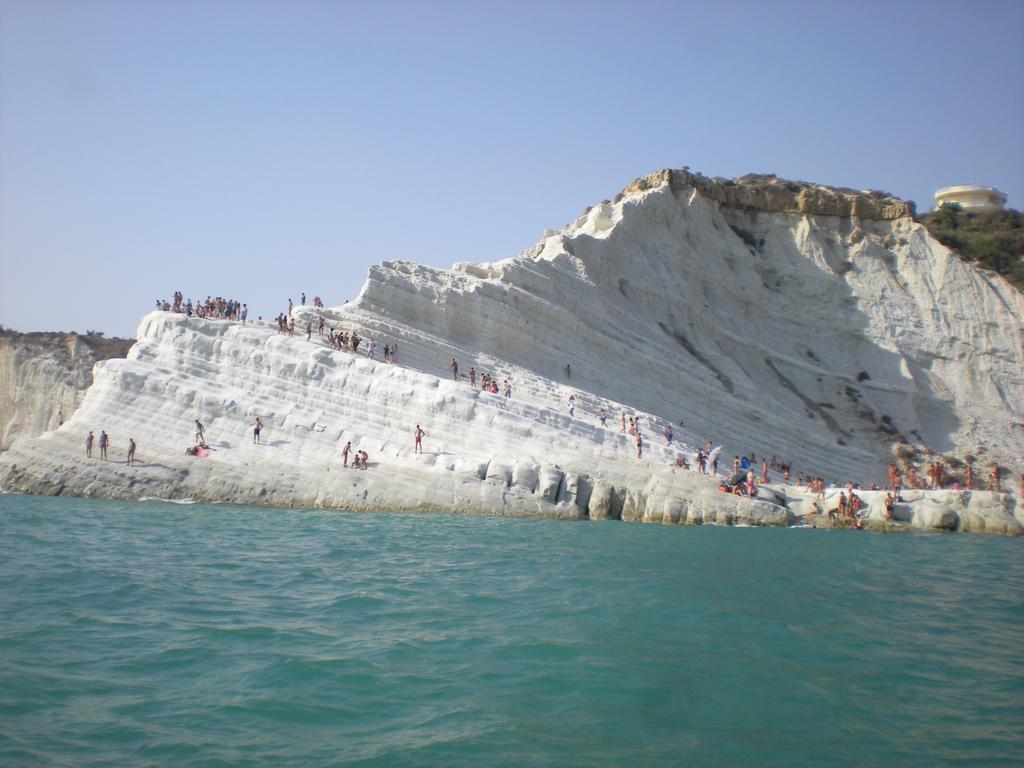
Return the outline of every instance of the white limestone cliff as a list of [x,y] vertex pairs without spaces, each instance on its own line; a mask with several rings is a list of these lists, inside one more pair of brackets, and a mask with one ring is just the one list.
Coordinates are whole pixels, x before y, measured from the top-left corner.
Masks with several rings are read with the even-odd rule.
[[[1024,299],[1003,280],[966,265],[913,222],[909,205],[879,193],[858,193],[755,177],[728,183],[677,170],[648,175],[512,260],[436,269],[402,261],[374,266],[357,300],[329,310],[296,307],[296,327],[322,313],[330,324],[379,341],[400,345],[397,366],[328,349],[318,337],[282,336],[265,324],[241,325],[158,312],[144,317],[128,360],[100,363],[83,406],[64,427],[6,453],[0,483],[11,490],[136,498],[150,496],[280,504],[688,522],[789,524],[805,512],[807,499],[783,487],[768,495],[779,503],[729,497],[707,478],[669,466],[679,450],[665,448],[660,429],[670,422],[690,444],[724,444],[723,463],[749,451],[791,460],[796,468],[834,480],[880,480],[896,439],[950,455],[970,454],[1020,470],[1024,427]],[[892,525],[1020,533],[1020,513],[1013,496],[975,492],[943,497],[941,514],[911,513]],[[83,459],[82,440],[89,429],[111,433],[120,460],[130,436],[139,443],[139,466]],[[512,401],[449,380],[448,361],[455,356],[463,376],[471,366],[513,383]],[[648,445],[642,460],[618,426],[620,411],[639,414]],[[184,456],[196,417],[206,423],[214,454],[206,460]],[[371,455],[367,471],[341,469],[339,449],[348,440]],[[258,415],[267,423],[264,446],[253,446],[248,426]],[[412,431],[419,423],[427,433],[425,454],[413,454]],[[594,415],[602,405],[613,413],[604,429]],[[569,393],[577,398],[575,418],[565,411]],[[869,501],[869,515],[880,525],[877,499]],[[922,496],[918,508],[939,502]]]
[[48,430],[57,428],[62,418],[67,420],[74,413],[92,382],[92,368],[98,360],[125,356],[133,340],[107,339],[100,336],[69,333],[20,333],[7,330],[0,332],[0,451],[6,450],[19,438],[37,436]]

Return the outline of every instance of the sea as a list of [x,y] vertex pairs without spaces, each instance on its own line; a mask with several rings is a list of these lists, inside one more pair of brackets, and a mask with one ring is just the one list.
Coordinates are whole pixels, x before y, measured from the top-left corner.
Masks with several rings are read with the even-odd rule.
[[0,766],[1019,766],[1024,764],[1024,540],[980,535],[891,534],[795,529],[696,527],[184,504],[152,500],[132,503],[9,495],[0,497]]

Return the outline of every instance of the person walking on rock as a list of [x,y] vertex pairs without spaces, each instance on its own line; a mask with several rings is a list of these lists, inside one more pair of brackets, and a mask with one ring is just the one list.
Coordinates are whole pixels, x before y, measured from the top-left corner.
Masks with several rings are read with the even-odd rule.
[[205,442],[204,437],[205,433],[205,429],[203,424],[197,419],[195,420],[196,432],[195,438],[197,444],[201,444]]
[[421,428],[419,424],[417,424],[414,434],[415,443],[414,448],[414,453],[422,453],[422,439],[425,435],[425,433]]
[[85,441],[86,453],[87,458],[92,458],[92,451],[94,440],[94,435],[92,431],[90,431]]

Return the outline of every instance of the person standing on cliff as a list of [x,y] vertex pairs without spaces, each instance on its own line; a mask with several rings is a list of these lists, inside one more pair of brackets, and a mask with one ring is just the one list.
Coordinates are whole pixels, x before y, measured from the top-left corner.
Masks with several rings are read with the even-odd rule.
[[133,466],[136,449],[136,444],[133,438],[129,438],[129,445],[127,455],[127,466]]
[[102,460],[107,460],[107,449],[109,445],[109,437],[105,431],[101,431],[101,434],[99,440],[99,445],[101,457]]
[[987,490],[998,492],[1001,492],[1000,479],[1000,467],[998,463],[994,463],[988,479]]
[[198,445],[204,443],[205,429],[203,424],[197,419],[195,421],[196,430],[196,434],[195,438]]
[[346,468],[348,467],[348,460],[349,454],[351,450],[351,443],[352,442],[348,441],[342,451],[343,463],[343,467]]
[[425,435],[425,433],[421,428],[419,424],[417,424],[414,434],[415,443],[414,448],[414,453],[422,453],[422,439]]
[[86,454],[87,458],[92,458],[92,451],[94,440],[94,435],[92,431],[90,431],[87,437],[85,442],[86,450]]
[[455,358],[453,356],[450,363],[449,368],[452,373],[454,382],[459,380],[458,371],[458,364]]
[[259,416],[251,426],[253,427],[253,445],[260,445],[260,434],[263,428],[263,424]]

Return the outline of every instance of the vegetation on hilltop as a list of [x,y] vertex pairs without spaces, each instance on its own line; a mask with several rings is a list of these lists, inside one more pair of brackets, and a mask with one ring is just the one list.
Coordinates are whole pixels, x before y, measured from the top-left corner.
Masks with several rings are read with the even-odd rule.
[[947,204],[932,212],[920,215],[918,219],[936,239],[959,254],[964,260],[977,266],[994,271],[1006,278],[1019,289],[1024,291],[1024,214],[1014,209],[991,211],[968,211],[956,204]]

